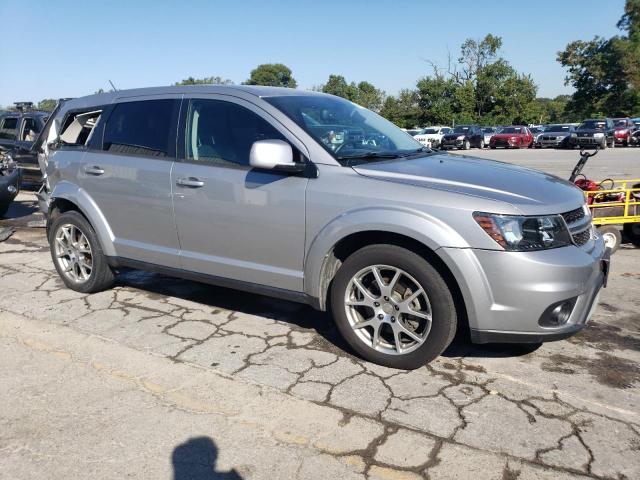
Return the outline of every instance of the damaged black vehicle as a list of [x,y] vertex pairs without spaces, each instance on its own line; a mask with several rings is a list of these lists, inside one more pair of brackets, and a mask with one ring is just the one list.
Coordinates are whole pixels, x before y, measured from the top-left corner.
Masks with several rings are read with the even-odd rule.
[[20,171],[10,155],[4,154],[0,151],[0,218],[4,217],[14,199],[19,192],[20,182]]

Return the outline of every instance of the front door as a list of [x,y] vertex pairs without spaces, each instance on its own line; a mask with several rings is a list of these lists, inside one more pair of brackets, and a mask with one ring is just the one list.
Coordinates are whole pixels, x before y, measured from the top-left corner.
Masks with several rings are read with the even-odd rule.
[[237,99],[230,101],[224,95],[205,99],[193,98],[183,104],[184,118],[180,125],[179,157],[184,159],[176,162],[172,172],[175,217],[181,247],[180,260],[183,269],[220,277],[296,291],[303,291],[303,266],[305,235],[305,194],[308,178],[280,173],[254,170],[249,165],[249,152],[254,141],[265,139],[280,139],[291,142],[283,128],[265,112],[250,103]]

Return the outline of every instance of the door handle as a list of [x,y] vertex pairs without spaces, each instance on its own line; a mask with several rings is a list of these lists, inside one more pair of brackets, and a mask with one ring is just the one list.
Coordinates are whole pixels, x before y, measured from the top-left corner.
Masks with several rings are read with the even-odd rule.
[[84,172],[88,174],[93,175],[99,176],[105,173],[105,170],[98,166],[93,165],[95,166],[85,166],[84,168]]
[[190,177],[186,178],[180,178],[176,180],[176,184],[179,186],[187,187],[192,188],[198,188],[202,187],[206,184],[205,183],[197,178],[193,177]]

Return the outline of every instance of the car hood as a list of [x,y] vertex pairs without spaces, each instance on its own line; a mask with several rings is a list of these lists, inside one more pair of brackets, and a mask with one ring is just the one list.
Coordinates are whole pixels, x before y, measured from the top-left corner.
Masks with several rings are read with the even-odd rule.
[[520,133],[498,133],[493,135],[493,137],[497,139],[508,139],[512,137],[519,137],[524,135]]
[[583,193],[571,183],[557,177],[539,171],[501,162],[470,157],[445,154],[432,154],[424,157],[409,159],[400,159],[359,165],[353,168],[360,175],[393,182],[446,191],[508,203],[524,214],[536,214],[561,213],[575,208],[585,203]]
[[599,133],[604,134],[606,130],[596,129],[581,129],[576,131],[577,136],[592,136],[596,133]]
[[556,132],[550,131],[548,132],[544,132],[540,135],[549,136],[562,137],[566,137],[570,136],[573,132],[565,131],[558,131]]
[[419,138],[428,139],[429,139],[441,137],[443,134],[434,133],[432,134],[420,134],[413,137],[417,139]]

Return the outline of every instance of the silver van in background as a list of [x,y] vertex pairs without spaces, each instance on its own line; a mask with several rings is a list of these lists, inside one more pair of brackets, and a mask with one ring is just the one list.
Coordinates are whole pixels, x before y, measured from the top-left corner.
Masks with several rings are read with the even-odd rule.
[[320,310],[330,310],[342,335],[357,353],[370,361],[397,368],[417,368],[440,355],[460,328],[469,329],[473,342],[541,342],[565,338],[584,328],[608,273],[608,252],[594,231],[582,192],[569,183],[551,175],[503,163],[433,152],[375,113],[332,95],[281,88],[238,86],[180,86],[112,92],[66,101],[55,114],[56,132],[40,147],[47,180],[42,204],[48,216],[48,234],[54,266],[67,286],[82,293],[108,289],[120,267],[133,267],[310,304]]

